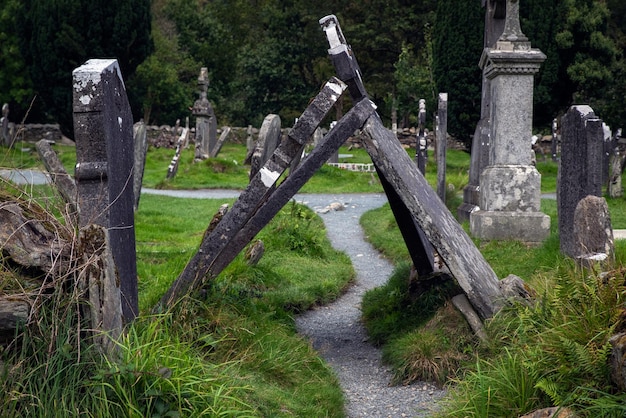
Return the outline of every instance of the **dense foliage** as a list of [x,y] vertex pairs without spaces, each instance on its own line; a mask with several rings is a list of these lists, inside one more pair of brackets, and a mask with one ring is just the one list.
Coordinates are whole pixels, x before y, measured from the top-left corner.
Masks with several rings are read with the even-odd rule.
[[[390,120],[392,103],[397,106],[399,126],[415,125],[418,98],[426,98],[429,113],[434,107],[437,92],[449,92],[449,131],[461,139],[470,138],[480,113],[480,71],[478,64],[482,49],[484,14],[480,1],[426,0],[419,1],[395,0],[334,1],[278,0],[237,1],[177,0],[90,2],[79,0],[0,0],[0,101],[11,103],[13,121],[23,118],[33,97],[37,95],[29,121],[58,120],[67,132],[71,132],[69,79],[72,69],[91,57],[114,56],[120,60],[136,119],[143,117],[148,123],[172,123],[189,115],[189,108],[197,97],[197,77],[201,66],[209,68],[209,99],[213,102],[220,124],[259,126],[265,114],[278,113],[286,126],[291,124],[334,71],[326,55],[327,44],[317,22],[323,15],[336,14],[361,66],[366,86],[383,119]],[[548,57],[537,76],[535,94],[535,126],[543,130],[572,103],[588,102],[610,126],[619,127],[626,116],[626,109],[619,104],[625,99],[626,83],[624,64],[626,5],[620,0],[523,0],[520,6],[522,28],[534,47],[540,48]],[[338,116],[351,105],[346,101]]]

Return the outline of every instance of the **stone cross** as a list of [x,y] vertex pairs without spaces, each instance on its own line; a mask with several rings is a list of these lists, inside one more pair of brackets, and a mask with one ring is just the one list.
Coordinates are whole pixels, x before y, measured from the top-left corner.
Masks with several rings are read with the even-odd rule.
[[209,158],[210,153],[217,141],[217,124],[214,112],[210,102],[207,98],[207,91],[209,83],[208,76],[208,68],[202,67],[198,78],[198,82],[200,97],[194,104],[192,109],[192,113],[196,118],[196,131],[195,135],[196,147],[195,160],[201,160]]
[[481,66],[490,85],[489,140],[489,163],[479,176],[479,210],[470,213],[470,231],[477,237],[484,239],[514,239],[529,243],[539,243],[546,239],[550,232],[550,217],[540,212],[540,190],[541,176],[532,164],[532,120],[534,75],[546,57],[540,50],[530,48],[530,44],[519,28],[518,0],[507,0],[507,11],[505,27],[494,48],[486,49],[481,58]]
[[79,224],[82,229],[94,224],[105,228],[107,242],[111,249],[115,277],[110,277],[109,297],[114,299],[117,290],[117,299],[121,298],[121,312],[125,323],[131,322],[138,313],[137,281],[133,199],[133,119],[119,65],[116,59],[92,59],[73,71],[73,97],[74,131],[76,146],[76,159],[75,176],[78,195]]
[[[461,221],[469,220],[470,214],[479,209],[480,192],[479,181],[480,174],[489,163],[490,146],[491,142],[490,133],[491,80],[485,76],[484,60],[481,58],[479,65],[483,71],[482,82],[481,109],[481,118],[476,127],[473,137],[471,151],[471,160],[468,184],[463,191],[463,202],[456,213]],[[483,55],[493,48],[504,31],[506,14],[506,0],[482,0],[482,4],[485,9],[485,22]]]

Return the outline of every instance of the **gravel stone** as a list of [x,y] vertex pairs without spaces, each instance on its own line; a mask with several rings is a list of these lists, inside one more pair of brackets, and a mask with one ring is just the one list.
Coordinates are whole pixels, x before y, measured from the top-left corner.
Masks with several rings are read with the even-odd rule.
[[[393,271],[393,265],[381,256],[365,239],[359,220],[364,212],[382,206],[387,200],[384,194],[315,195],[298,194],[296,200],[305,204],[318,213],[325,223],[329,239],[335,248],[346,253],[352,261],[357,275],[355,283],[346,293],[332,304],[314,309],[296,317],[296,325],[299,333],[307,337],[313,346],[334,370],[338,377],[346,398],[346,416],[351,417],[426,417],[436,409],[437,401],[446,393],[430,383],[418,382],[404,386],[391,386],[392,372],[381,362],[381,351],[369,343],[365,329],[361,322],[361,300],[366,291],[384,284]],[[341,202],[345,209],[340,211],[322,211],[333,202]]]

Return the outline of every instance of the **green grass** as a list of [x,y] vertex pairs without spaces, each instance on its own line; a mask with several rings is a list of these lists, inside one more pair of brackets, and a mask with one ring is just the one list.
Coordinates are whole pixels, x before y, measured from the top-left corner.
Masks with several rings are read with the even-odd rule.
[[[321,219],[306,207],[290,202],[257,237],[265,242],[265,255],[256,266],[250,266],[240,256],[219,276],[200,291],[184,298],[170,311],[156,317],[148,312],[181,271],[198,246],[208,222],[223,200],[196,200],[144,195],[136,220],[136,230],[141,314],[118,344],[118,357],[102,357],[82,331],[90,325],[82,319],[78,294],[62,286],[45,298],[53,303],[44,303],[28,327],[22,329],[12,346],[1,353],[5,367],[0,368],[0,386],[5,394],[0,401],[0,416],[91,416],[106,417],[181,416],[190,417],[213,416],[343,416],[343,396],[335,375],[306,341],[295,332],[293,314],[335,299],[353,278],[354,272],[347,256],[332,249],[325,235]],[[2,279],[12,280],[11,272]],[[29,204],[36,206],[35,198]]]
[[[617,241],[615,247],[616,264],[603,279],[595,271],[582,270],[559,252],[557,209],[556,200],[544,199],[540,209],[551,217],[551,235],[540,246],[528,246],[516,241],[474,241],[499,278],[512,274],[520,276],[534,292],[538,302],[533,306],[519,305],[504,310],[488,323],[489,343],[481,343],[467,327],[451,328],[464,320],[453,316],[448,301],[438,301],[441,306],[434,314],[428,303],[433,298],[427,294],[417,297],[411,296],[406,265],[411,262],[388,204],[365,214],[360,220],[371,242],[399,266],[387,284],[366,294],[363,303],[364,320],[371,338],[383,347],[384,358],[393,368],[397,382],[406,383],[423,379],[450,385],[451,391],[437,417],[516,417],[537,409],[554,405],[573,408],[583,417],[623,417],[625,396],[615,394],[608,371],[609,339],[622,322],[626,291],[622,266],[626,266],[626,241]],[[556,191],[556,163],[538,163],[542,178],[542,191],[548,193]],[[607,199],[614,228],[626,228],[624,198]],[[452,214],[457,213],[453,204],[449,204]],[[446,290],[437,289],[443,296]]]

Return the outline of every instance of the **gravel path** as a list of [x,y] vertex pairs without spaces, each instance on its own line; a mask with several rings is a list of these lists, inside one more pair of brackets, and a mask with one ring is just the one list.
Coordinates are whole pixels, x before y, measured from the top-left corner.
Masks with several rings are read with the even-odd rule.
[[385,259],[366,241],[358,221],[364,212],[382,206],[386,201],[385,195],[310,195],[303,194],[295,196],[297,200],[322,213],[333,202],[342,203],[346,209],[319,214],[326,225],[328,236],[333,246],[349,255],[357,273],[356,282],[347,293],[333,303],[310,311],[296,317],[297,330],[310,339],[313,346],[337,373],[346,397],[346,416],[351,417],[424,417],[429,415],[444,392],[427,383],[417,383],[406,386],[389,386],[393,374],[381,362],[381,352],[368,343],[366,332],[360,321],[361,314],[360,307],[363,294],[370,289],[384,284],[392,272],[393,266]]

